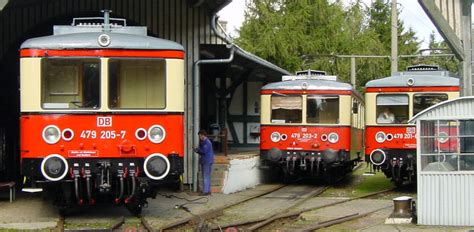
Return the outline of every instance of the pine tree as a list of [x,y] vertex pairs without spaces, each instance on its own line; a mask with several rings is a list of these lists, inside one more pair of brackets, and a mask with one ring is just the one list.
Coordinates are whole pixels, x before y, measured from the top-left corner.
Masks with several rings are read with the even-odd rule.
[[[348,81],[350,74],[350,58],[338,58],[334,55],[348,55],[353,54],[390,56],[391,26],[390,22],[391,8],[389,1],[375,0],[369,8],[358,0],[348,5],[339,0],[254,0],[248,2],[245,14],[245,20],[240,30],[240,35],[235,42],[245,49],[291,72],[303,69],[319,69],[341,77],[341,79]],[[360,87],[370,80],[390,75],[390,60],[386,58],[358,58],[357,63],[357,85]],[[403,22],[398,20],[398,35],[399,54],[415,54],[418,50],[420,45],[412,29],[405,30]],[[399,70],[404,70],[406,66],[412,63],[414,59],[399,59]]]

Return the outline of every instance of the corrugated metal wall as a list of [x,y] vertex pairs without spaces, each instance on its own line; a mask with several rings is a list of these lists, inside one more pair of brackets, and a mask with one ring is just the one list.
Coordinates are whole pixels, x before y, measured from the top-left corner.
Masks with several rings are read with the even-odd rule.
[[[87,15],[98,12],[103,9],[109,9],[113,11],[112,16],[125,18],[143,26],[147,26],[152,36],[158,37],[175,41],[183,45],[186,51],[186,95],[186,120],[188,141],[192,141],[192,65],[199,57],[199,44],[223,44],[221,40],[213,34],[210,22],[212,15],[205,7],[191,7],[186,0],[33,0],[6,6],[0,13],[0,59],[4,59],[4,54],[11,49],[19,50],[18,43],[26,39],[25,34],[35,30],[38,26],[47,25],[58,18],[65,19]],[[185,182],[190,181],[191,173],[185,173]],[[191,162],[185,162],[186,170],[191,170]],[[187,144],[188,151],[192,151],[191,144]]]
[[[417,206],[418,224],[427,225],[445,225],[468,226],[474,226],[474,171],[440,172],[423,172],[421,169],[421,143],[417,143]],[[420,141],[420,126],[423,120],[459,120],[466,119],[470,120],[474,119],[474,96],[454,99],[434,106],[419,114],[410,120],[415,120],[417,124],[417,140]]]
[[474,173],[457,173],[455,174],[419,174],[417,179],[418,183],[417,207],[418,217],[418,224],[427,225],[442,225],[465,226],[474,226]]

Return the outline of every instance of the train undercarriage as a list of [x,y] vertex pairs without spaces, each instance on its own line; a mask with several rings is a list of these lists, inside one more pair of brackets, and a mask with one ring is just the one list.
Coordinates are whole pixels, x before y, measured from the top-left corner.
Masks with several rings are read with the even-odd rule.
[[[147,198],[155,198],[160,187],[166,184],[174,185],[177,189],[181,184],[180,176],[183,172],[182,158],[175,155],[169,156],[169,172],[165,173],[167,168],[165,164],[158,161],[149,163],[146,172],[143,163],[143,159],[71,159],[67,160],[67,165],[62,165],[53,161],[48,162],[44,162],[39,159],[24,159],[23,165],[26,176],[30,176],[28,183],[31,187],[42,189],[45,197],[51,199],[58,208],[62,215],[67,214],[76,207],[91,205],[104,202],[113,203],[119,206],[124,206],[134,215],[139,215],[143,207],[147,206]],[[165,176],[157,180],[153,180],[150,176],[154,177]],[[38,171],[35,167],[42,167]],[[43,165],[38,165],[39,161]]]
[[402,186],[406,184],[411,184],[416,182],[416,159],[414,154],[409,151],[398,149],[378,149],[373,151],[370,155],[366,156],[366,161],[372,164],[372,168],[376,171],[382,171],[388,179],[389,178],[398,187]]
[[351,172],[360,159],[355,159],[351,160],[349,152],[342,150],[337,151],[330,149],[322,151],[281,151],[275,148],[261,153],[261,168],[268,168],[271,170],[279,170],[283,181],[288,182],[300,178],[311,178],[324,180],[325,182],[332,183],[338,182],[347,174]]

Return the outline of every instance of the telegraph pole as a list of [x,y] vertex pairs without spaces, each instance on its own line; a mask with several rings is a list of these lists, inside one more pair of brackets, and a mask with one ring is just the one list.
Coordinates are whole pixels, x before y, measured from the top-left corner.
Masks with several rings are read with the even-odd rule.
[[397,6],[397,2],[396,0],[392,0],[391,3],[391,72],[393,73],[398,71],[398,25]]

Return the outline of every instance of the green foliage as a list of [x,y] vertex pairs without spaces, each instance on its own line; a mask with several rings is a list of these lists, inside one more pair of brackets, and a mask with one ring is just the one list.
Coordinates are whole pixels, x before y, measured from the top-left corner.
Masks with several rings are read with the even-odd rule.
[[[438,65],[443,69],[448,70],[452,72],[457,73],[460,65],[459,61],[453,56],[441,56],[437,57],[433,56],[434,57],[421,57],[416,60],[417,63],[429,64],[433,64]],[[440,42],[436,41],[435,38],[434,32],[430,33],[429,45],[430,55],[452,54],[451,50],[445,41]]]
[[[238,45],[251,52],[291,72],[304,69],[315,69],[324,70],[337,75],[347,82],[350,78],[350,59],[340,57],[336,55],[377,55],[390,56],[391,27],[390,18],[391,7],[389,1],[381,0],[376,0],[368,7],[359,0],[353,2],[349,5],[343,4],[341,0],[253,0],[246,3],[245,20],[240,30],[240,36],[235,40]],[[370,80],[390,75],[390,58],[357,58],[357,86],[362,87]],[[405,30],[403,22],[398,20],[398,39],[399,54],[415,54],[419,49],[420,44],[411,28]],[[399,59],[399,70],[404,70],[406,66],[415,63],[417,58]]]

